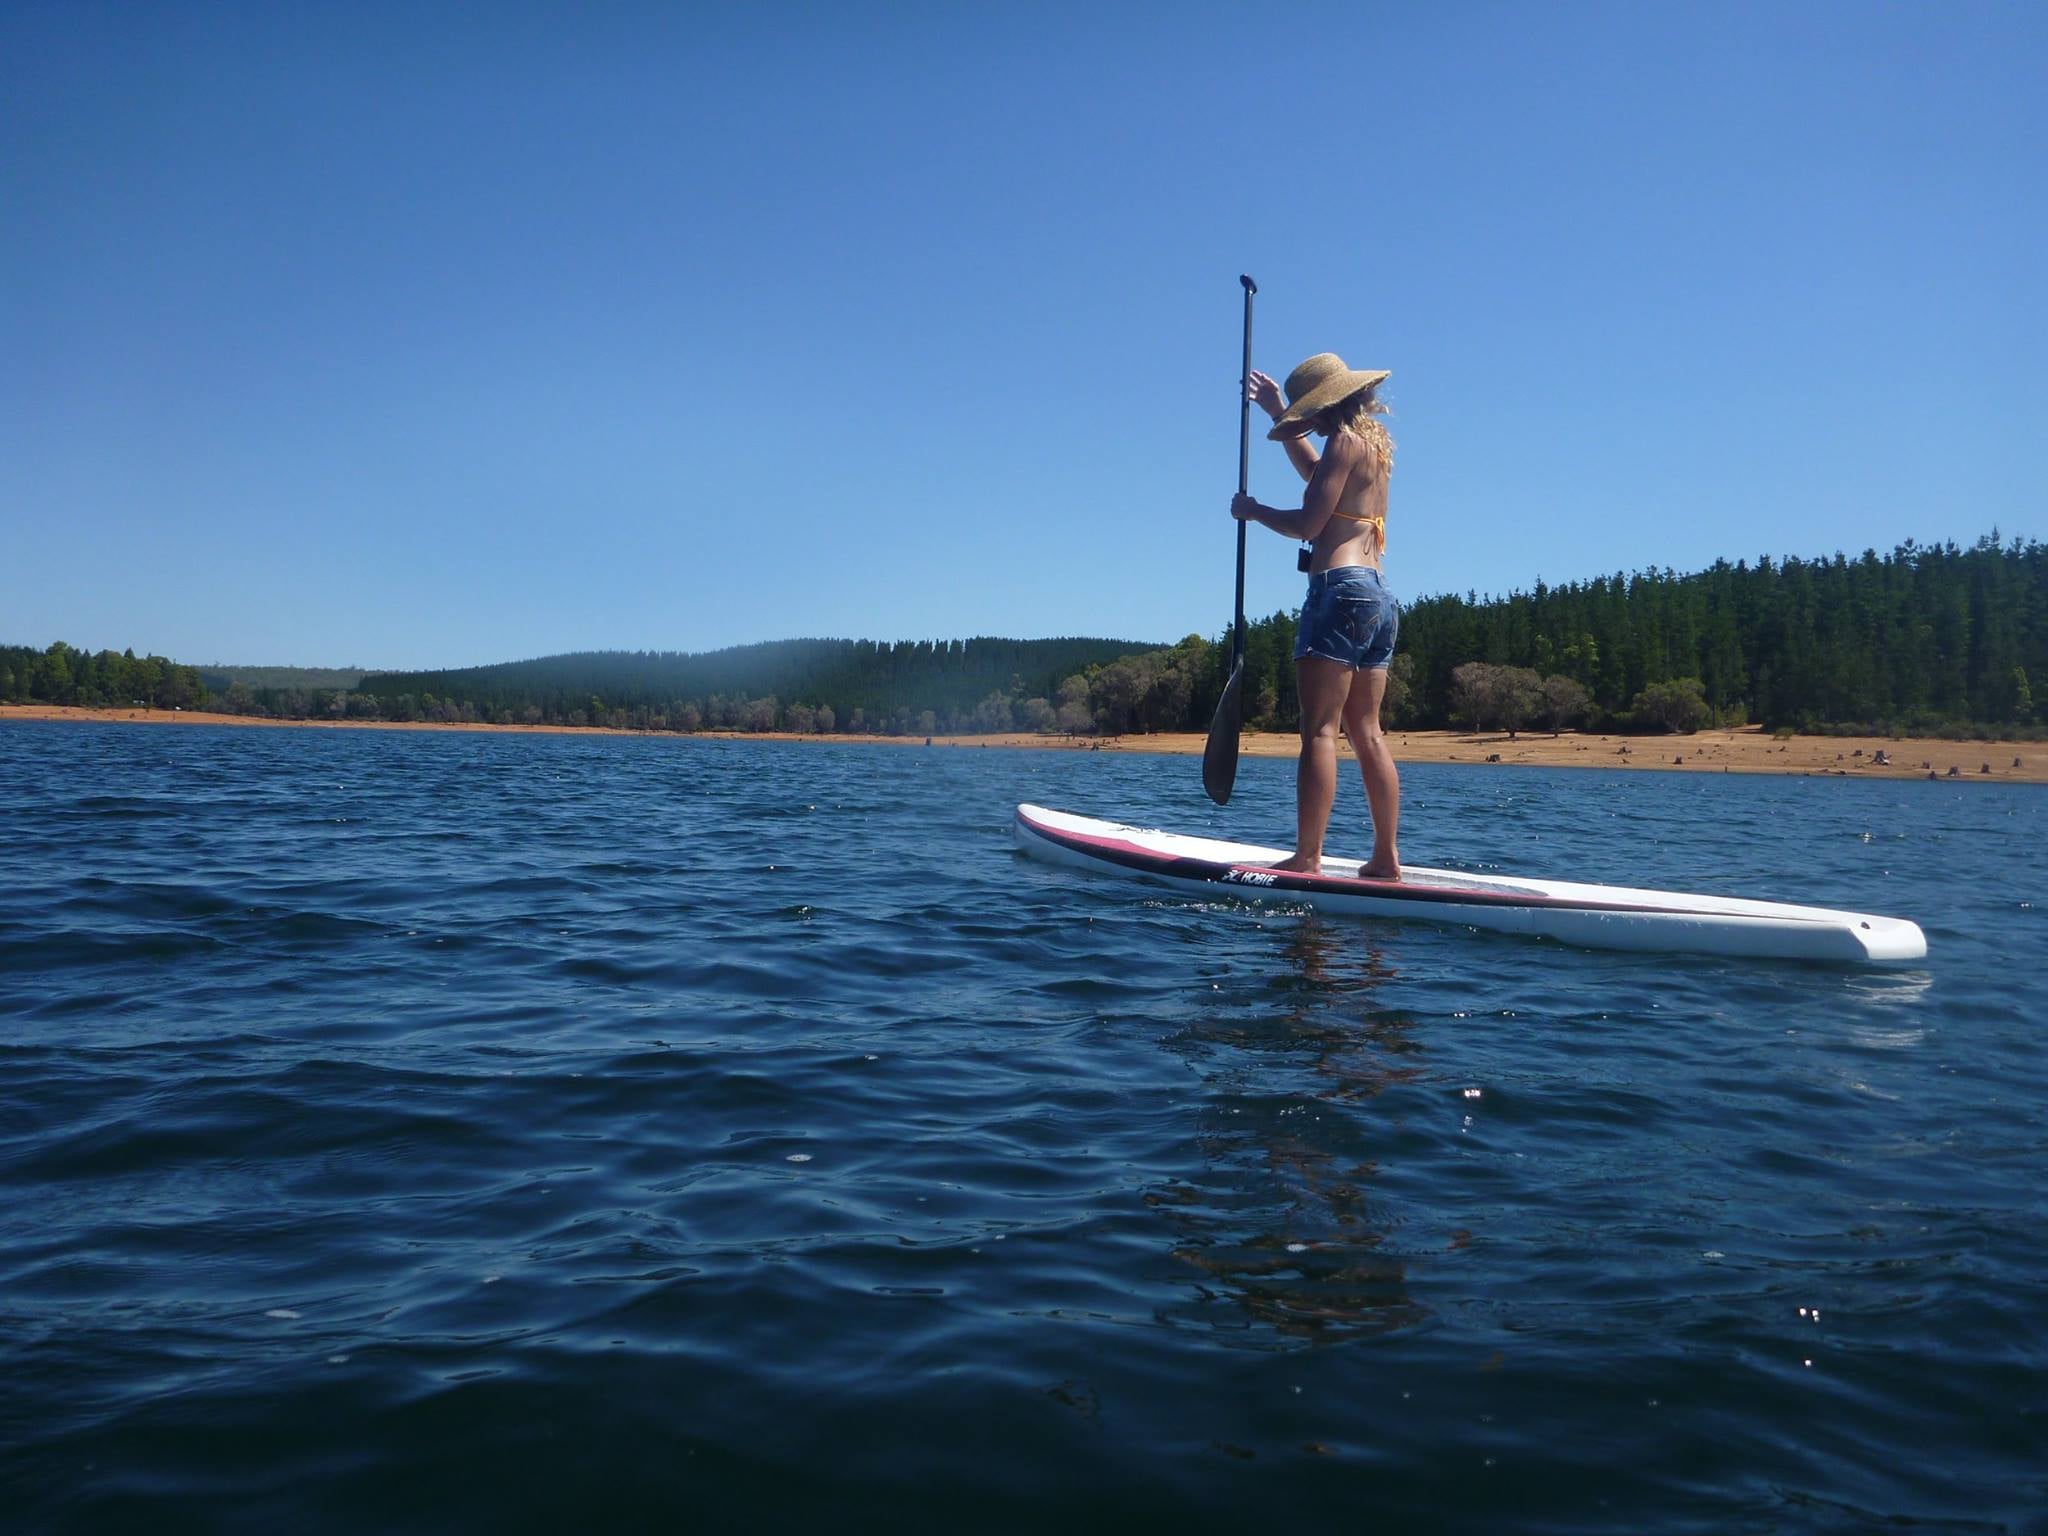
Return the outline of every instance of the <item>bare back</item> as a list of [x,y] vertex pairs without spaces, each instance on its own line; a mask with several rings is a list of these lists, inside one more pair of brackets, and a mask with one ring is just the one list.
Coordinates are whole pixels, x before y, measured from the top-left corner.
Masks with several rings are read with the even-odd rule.
[[1385,547],[1385,523],[1388,507],[1388,476],[1384,471],[1382,453],[1368,439],[1352,436],[1354,451],[1344,456],[1350,460],[1345,482],[1329,517],[1313,541],[1310,571],[1317,572],[1344,566],[1368,566],[1379,570]]

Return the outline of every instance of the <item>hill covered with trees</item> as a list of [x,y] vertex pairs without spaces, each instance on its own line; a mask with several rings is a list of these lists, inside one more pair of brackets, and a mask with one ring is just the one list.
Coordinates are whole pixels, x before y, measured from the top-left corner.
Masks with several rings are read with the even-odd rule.
[[356,688],[365,674],[365,669],[276,666],[244,666],[216,663],[197,667],[203,682],[210,692],[222,694],[238,682],[253,690],[325,690],[345,692]]
[[154,655],[138,658],[133,651],[87,653],[60,641],[40,652],[26,646],[0,646],[0,702],[45,702],[100,707],[198,708],[207,691],[197,669]]
[[[1663,731],[1754,722],[1803,731],[1853,730],[1887,734],[2036,734],[2042,725],[2034,690],[2048,672],[2048,545],[1992,535],[1971,546],[1906,544],[1884,556],[1718,562],[1707,571],[1625,573],[1486,600],[1471,594],[1425,597],[1404,608],[1388,694],[1387,719],[1410,729],[1590,725],[1625,731]],[[1250,626],[1247,647],[1247,722],[1290,730],[1298,723],[1291,655],[1295,616],[1281,611]],[[1138,672],[1187,664],[1197,677],[1220,679],[1222,665],[1175,661],[1182,648],[1134,660]],[[1178,729],[1203,729],[1221,682],[1194,690]],[[1227,655],[1227,635],[1213,645]]]
[[[1431,595],[1404,609],[1387,713],[1397,727],[1593,725],[1618,730],[1685,730],[1712,723],[1902,734],[2039,734],[2043,719],[2034,691],[2048,678],[2048,544],[1990,535],[1971,546],[1905,544],[1888,555],[1722,562],[1702,572],[1626,572],[1497,598]],[[157,656],[0,647],[0,700],[124,705],[135,700],[291,717],[610,725],[672,731],[727,729],[903,733],[1200,731],[1207,727],[1228,669],[1229,634],[1158,646],[1102,639],[920,641],[794,640],[703,653],[593,652],[451,671],[369,673],[352,688],[314,683],[349,674],[289,671],[289,686],[256,685],[289,669],[244,669],[224,686]],[[1281,611],[1248,625],[1246,719],[1254,726],[1288,731],[1299,723],[1292,658],[1294,615]]]
[[455,671],[369,674],[356,689],[356,700],[374,700],[385,718],[440,718],[451,705],[486,721],[608,724],[678,730],[713,728],[929,732],[1052,728],[1058,715],[1053,699],[1060,681],[1150,649],[1138,642],[1088,638],[1013,640],[982,637],[958,641],[793,640],[752,645],[698,654],[663,652],[578,653]]
[[1416,724],[1449,724],[1458,715],[1454,673],[1461,664],[1477,662],[1563,677],[1585,688],[1591,717],[1621,721],[1658,702],[1654,690],[1691,684],[1713,719],[1809,729],[1830,725],[1925,731],[1954,726],[2015,726],[2035,720],[2033,689],[2048,673],[2048,544],[2000,540],[1994,533],[1971,546],[1905,544],[1888,555],[1718,563],[1704,572],[1622,574],[1490,600],[1444,596],[1423,599],[1402,616],[1401,647],[1412,660],[1409,718]]

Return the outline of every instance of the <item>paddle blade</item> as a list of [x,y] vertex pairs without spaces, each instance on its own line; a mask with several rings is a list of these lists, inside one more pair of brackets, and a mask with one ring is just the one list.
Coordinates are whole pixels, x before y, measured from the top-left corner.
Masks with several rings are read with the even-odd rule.
[[1227,804],[1233,789],[1238,763],[1242,714],[1243,663],[1241,658],[1234,663],[1214,715],[1205,747],[1202,770],[1204,789],[1217,805]]

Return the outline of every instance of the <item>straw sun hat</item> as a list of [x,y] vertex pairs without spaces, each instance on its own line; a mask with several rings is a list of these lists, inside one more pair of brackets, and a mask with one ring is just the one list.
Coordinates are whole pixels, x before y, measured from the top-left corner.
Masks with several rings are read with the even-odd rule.
[[1277,441],[1309,431],[1308,423],[1319,414],[1390,378],[1388,370],[1352,370],[1334,353],[1322,353],[1306,359],[1288,375],[1283,388],[1289,404],[1267,435]]

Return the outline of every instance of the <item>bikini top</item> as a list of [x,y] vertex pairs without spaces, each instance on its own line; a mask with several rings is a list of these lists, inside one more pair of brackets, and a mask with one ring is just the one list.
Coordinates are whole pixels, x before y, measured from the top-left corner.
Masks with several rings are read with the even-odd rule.
[[1385,515],[1358,516],[1332,510],[1331,517],[1360,522],[1375,530],[1377,547],[1384,551],[1386,543]]

